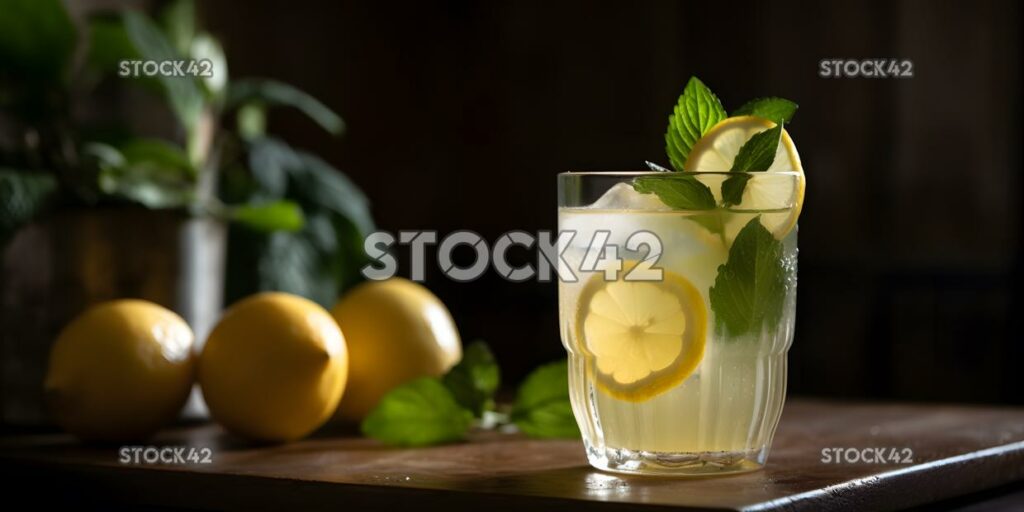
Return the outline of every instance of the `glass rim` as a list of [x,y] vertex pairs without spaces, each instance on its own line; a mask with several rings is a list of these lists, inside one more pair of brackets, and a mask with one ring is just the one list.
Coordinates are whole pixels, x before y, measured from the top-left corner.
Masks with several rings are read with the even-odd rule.
[[797,171],[778,171],[768,172],[760,171],[756,172],[746,171],[731,172],[727,171],[649,171],[566,171],[557,173],[559,177],[589,177],[587,176],[612,178],[619,177],[662,176],[678,175],[682,174],[700,176],[712,176],[716,175],[729,176],[743,175],[756,176],[804,176],[805,173]]

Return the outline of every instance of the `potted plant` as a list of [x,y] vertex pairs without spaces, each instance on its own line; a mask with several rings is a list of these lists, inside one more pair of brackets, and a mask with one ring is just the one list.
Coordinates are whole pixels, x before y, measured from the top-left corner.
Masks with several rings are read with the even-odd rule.
[[[258,290],[274,289],[298,293],[327,305],[358,278],[363,261],[362,237],[374,228],[366,199],[353,183],[326,162],[267,134],[267,109],[280,105],[297,108],[330,133],[341,134],[343,121],[322,103],[293,87],[273,80],[231,80],[220,42],[198,26],[192,0],[171,1],[155,19],[136,11],[77,13],[72,17],[59,0],[8,0],[0,17],[0,228],[0,341],[2,361],[3,424],[34,424],[44,420],[41,384],[50,343],[67,320],[90,304],[119,297],[143,297],[176,310],[191,324],[201,342],[224,302]],[[199,74],[132,72],[130,66],[147,62],[177,62],[204,67]]]

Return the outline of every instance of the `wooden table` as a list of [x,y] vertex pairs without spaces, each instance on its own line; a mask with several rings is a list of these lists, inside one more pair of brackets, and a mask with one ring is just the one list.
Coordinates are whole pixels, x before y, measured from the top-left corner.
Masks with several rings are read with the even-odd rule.
[[[193,508],[355,510],[403,510],[414,505],[429,509],[492,511],[534,508],[539,510],[710,509],[743,510],[883,510],[930,503],[1024,480],[1024,409],[896,404],[854,404],[793,400],[787,404],[768,465],[764,470],[736,476],[689,479],[621,476],[594,470],[587,465],[580,442],[531,440],[515,435],[481,431],[470,442],[440,447],[402,450],[386,448],[368,439],[327,433],[290,445],[253,447],[228,436],[214,424],[170,429],[151,442],[155,445],[211,448],[211,464],[129,465],[119,463],[118,447],[84,447],[62,434],[9,436],[0,441],[5,493],[27,489],[43,482],[59,496],[71,496],[74,502],[99,500],[134,505]],[[908,448],[913,451],[913,463],[822,463],[823,448]]]

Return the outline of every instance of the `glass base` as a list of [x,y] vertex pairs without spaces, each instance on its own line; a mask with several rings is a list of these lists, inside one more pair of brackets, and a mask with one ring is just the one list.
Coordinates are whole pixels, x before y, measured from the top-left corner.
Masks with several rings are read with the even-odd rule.
[[711,476],[743,473],[758,470],[764,466],[767,456],[768,448],[764,447],[759,450],[741,451],[687,452],[661,452],[637,451],[620,448],[610,448],[600,449],[585,442],[589,463],[597,469],[616,473],[663,476]]

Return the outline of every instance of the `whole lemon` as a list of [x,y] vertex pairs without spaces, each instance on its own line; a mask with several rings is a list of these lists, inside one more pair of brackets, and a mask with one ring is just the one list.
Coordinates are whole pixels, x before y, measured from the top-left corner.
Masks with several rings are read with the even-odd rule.
[[346,295],[330,311],[345,334],[348,345],[350,362],[349,377],[349,390],[343,398],[336,415],[345,421],[360,421],[374,408],[382,396],[395,387],[420,377],[442,375],[461,359],[461,346],[458,332],[449,311],[437,297],[422,285],[398,277],[382,281],[369,281],[359,285]]
[[109,442],[143,439],[174,419],[185,403],[194,380],[193,332],[181,317],[162,306],[143,300],[115,300],[97,305],[83,312],[61,331],[51,351],[44,389],[57,423],[82,439]]
[[345,341],[335,321],[325,309],[312,301],[287,293],[267,292],[246,298],[229,308],[209,336],[200,355],[198,377],[203,396],[213,418],[232,433],[249,439],[274,442],[290,441],[306,436],[329,419],[344,391],[348,369],[348,358]]

